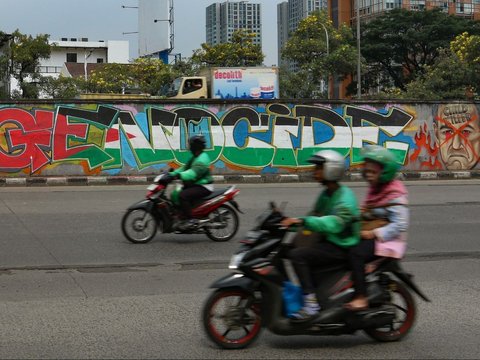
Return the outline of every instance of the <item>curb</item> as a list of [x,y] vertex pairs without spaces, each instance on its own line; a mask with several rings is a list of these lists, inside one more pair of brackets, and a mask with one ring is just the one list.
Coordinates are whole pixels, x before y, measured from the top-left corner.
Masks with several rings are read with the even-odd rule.
[[[83,185],[87,186],[98,185],[135,185],[152,183],[156,175],[135,176],[70,176],[58,177],[60,176],[8,177],[0,178],[0,187],[14,187],[57,186],[79,186]],[[256,174],[234,175],[213,175],[214,183],[288,183],[311,182],[315,181],[311,173],[303,173],[301,174],[266,174],[260,175]],[[399,178],[403,180],[443,180],[466,179],[480,179],[480,170],[471,170],[473,171],[427,172],[403,172],[399,174]],[[362,174],[359,172],[346,173],[344,181],[363,181]]]

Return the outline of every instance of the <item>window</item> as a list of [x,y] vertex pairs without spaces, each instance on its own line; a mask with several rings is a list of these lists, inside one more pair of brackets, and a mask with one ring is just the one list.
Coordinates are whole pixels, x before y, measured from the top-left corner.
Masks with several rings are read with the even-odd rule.
[[104,59],[102,58],[97,58],[97,63],[103,63],[104,61]]
[[77,61],[77,54],[75,53],[67,53],[66,56],[66,60],[67,62],[71,62],[76,63]]

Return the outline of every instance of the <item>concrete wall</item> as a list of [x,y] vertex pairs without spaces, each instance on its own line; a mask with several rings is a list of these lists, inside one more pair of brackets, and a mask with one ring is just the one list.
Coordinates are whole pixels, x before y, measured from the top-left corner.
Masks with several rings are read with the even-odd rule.
[[326,148],[337,150],[345,156],[351,170],[357,169],[361,161],[361,148],[367,144],[378,144],[393,150],[404,171],[447,171],[479,169],[480,146],[479,103],[388,103],[366,102],[345,103],[319,102],[223,102],[211,101],[182,103],[126,100],[122,102],[110,101],[96,101],[16,103],[0,103],[0,177],[56,176],[61,175],[146,175],[158,173],[161,168],[182,165],[190,157],[186,147],[188,136],[201,132],[206,136],[214,174],[294,174],[311,169],[306,161],[313,152]]

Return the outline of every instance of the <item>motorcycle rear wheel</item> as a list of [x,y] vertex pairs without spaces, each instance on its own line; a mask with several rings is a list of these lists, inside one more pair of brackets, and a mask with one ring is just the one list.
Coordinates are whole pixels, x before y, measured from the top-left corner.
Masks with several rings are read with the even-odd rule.
[[226,349],[240,349],[248,346],[259,336],[262,326],[260,312],[260,305],[254,301],[252,294],[242,289],[235,289],[220,289],[211,294],[207,300],[203,309],[203,326],[209,338],[220,347]]
[[146,243],[152,240],[156,234],[158,226],[156,218],[149,212],[144,209],[132,209],[127,211],[124,215],[122,219],[121,225],[122,231],[124,235],[130,242],[135,243]]
[[414,324],[416,316],[416,305],[412,295],[404,285],[396,281],[392,281],[389,286],[391,294],[391,301],[387,304],[395,306],[397,309],[397,315],[391,325],[373,329],[364,329],[365,333],[375,340],[382,342],[391,342],[400,340],[408,334]]
[[205,230],[208,237],[212,240],[218,242],[222,242],[227,241],[234,237],[238,230],[239,226],[239,219],[237,214],[235,210],[230,206],[225,204],[218,207],[218,208],[208,215],[210,221]]

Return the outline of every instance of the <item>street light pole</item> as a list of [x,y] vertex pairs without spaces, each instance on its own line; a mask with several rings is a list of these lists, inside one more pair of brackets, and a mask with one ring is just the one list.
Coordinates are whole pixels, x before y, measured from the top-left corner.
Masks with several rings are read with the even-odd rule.
[[84,78],[86,82],[88,79],[87,65],[87,61],[92,54],[92,53],[94,50],[95,49],[91,49],[87,56],[87,49],[85,49],[84,52]]
[[357,42],[357,96],[359,100],[361,97],[361,60],[360,39],[360,0],[356,0],[356,12]]
[[[320,23],[320,24],[323,28],[325,32],[326,40],[326,49],[327,57],[329,54],[329,38],[327,29],[323,23]],[[328,73],[327,78],[327,99],[330,99],[330,88],[329,79],[330,75]]]

